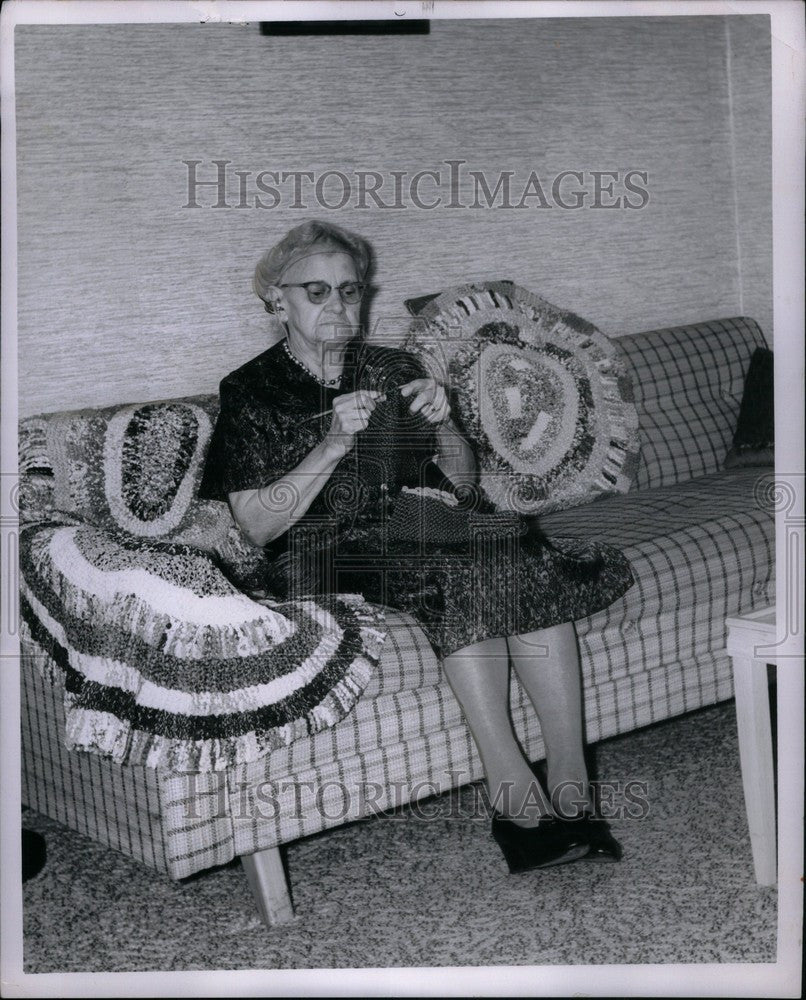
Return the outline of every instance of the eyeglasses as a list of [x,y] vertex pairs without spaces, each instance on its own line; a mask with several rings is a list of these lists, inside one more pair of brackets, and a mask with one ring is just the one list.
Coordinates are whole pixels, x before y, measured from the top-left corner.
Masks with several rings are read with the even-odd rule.
[[[309,281],[311,282],[281,284],[279,288],[300,287],[305,289],[309,302],[320,305],[329,299],[333,290],[332,286],[323,281]],[[365,284],[353,281],[349,281],[341,284],[337,289],[342,302],[346,304],[354,304],[360,301],[366,288]]]

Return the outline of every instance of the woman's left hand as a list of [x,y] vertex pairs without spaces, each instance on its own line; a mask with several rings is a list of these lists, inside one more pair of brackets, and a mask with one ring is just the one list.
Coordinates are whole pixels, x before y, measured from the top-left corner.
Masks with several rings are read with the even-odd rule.
[[400,391],[403,397],[414,396],[409,408],[412,413],[420,412],[428,423],[439,425],[444,423],[450,418],[450,407],[444,387],[433,378],[428,377],[416,379],[401,386]]

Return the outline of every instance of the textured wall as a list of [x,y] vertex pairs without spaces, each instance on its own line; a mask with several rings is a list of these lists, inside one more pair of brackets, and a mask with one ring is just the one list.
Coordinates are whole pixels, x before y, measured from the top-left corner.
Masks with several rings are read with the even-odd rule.
[[[373,318],[403,334],[402,299],[471,278],[509,277],[616,335],[656,326],[748,312],[771,334],[769,39],[767,17],[560,20],[433,22],[431,36],[276,39],[259,36],[256,25],[25,26],[17,28],[17,122],[19,209],[19,360],[20,414],[213,390],[224,374],[262,349],[270,333],[267,316],[249,289],[256,256],[290,226],[316,214],[361,231],[377,247],[378,263]],[[211,159],[229,159],[233,170],[442,170],[446,158],[465,159],[470,169],[515,171],[514,187],[522,187],[532,169],[549,181],[559,170],[647,170],[650,201],[645,209],[399,210],[348,207],[340,211],[185,208],[187,171],[182,159],[204,160],[205,176],[212,176]],[[215,196],[202,191],[198,202],[212,204]]]
[[723,24],[727,39],[727,59],[734,157],[732,178],[737,226],[737,251],[740,282],[737,311],[756,318],[771,344],[773,337],[772,308],[772,229],[771,208],[772,186],[771,143],[771,88],[769,23],[766,17],[725,17]]

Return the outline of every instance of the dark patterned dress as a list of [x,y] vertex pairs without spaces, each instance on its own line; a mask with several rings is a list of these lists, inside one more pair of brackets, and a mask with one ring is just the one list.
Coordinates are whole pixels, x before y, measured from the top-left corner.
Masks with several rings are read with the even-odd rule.
[[[440,657],[483,639],[525,633],[586,617],[619,599],[634,583],[628,561],[618,549],[602,544],[544,537],[534,525],[503,537],[474,534],[473,543],[429,539],[427,543],[390,536],[389,526],[402,488],[451,489],[451,484],[433,461],[437,449],[434,428],[408,411],[409,402],[396,388],[426,373],[414,355],[390,348],[351,344],[340,389],[324,387],[289,357],[280,342],[226,377],[220,385],[221,407],[208,454],[200,491],[202,497],[226,501],[229,492],[267,487],[267,502],[281,507],[294,499],[282,481],[324,437],[330,425],[329,411],[336,396],[366,387],[385,390],[388,400],[377,405],[366,431],[358,435],[354,449],[339,462],[328,482],[292,529],[266,546],[264,589],[277,600],[304,593],[361,593],[367,601],[407,611],[419,622]],[[481,512],[494,509],[476,492],[472,508]]]

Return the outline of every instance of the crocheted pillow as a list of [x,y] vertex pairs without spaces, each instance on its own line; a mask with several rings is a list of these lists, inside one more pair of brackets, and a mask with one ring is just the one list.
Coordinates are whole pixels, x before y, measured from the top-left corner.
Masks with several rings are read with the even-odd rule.
[[511,283],[502,281],[470,284],[451,289],[426,302],[411,325],[403,347],[418,352],[435,377],[448,386],[455,416],[470,440],[476,445],[482,490],[499,509],[534,515],[587,503],[604,494],[628,491],[636,475],[639,455],[638,419],[630,377],[614,344],[588,322]]
[[206,551],[214,551],[224,542],[233,522],[226,503],[198,499],[197,492],[203,462],[218,407],[217,396],[198,397],[54,414],[44,417],[47,449],[54,471],[54,504],[57,511],[76,517],[86,523],[135,538],[164,540],[192,545]]
[[179,770],[210,771],[256,760],[274,748],[337,723],[353,708],[369,681],[385,636],[382,613],[355,595],[340,595],[329,600],[253,601],[230,584],[207,555],[187,546],[117,538],[87,525],[26,526],[20,533],[21,613],[27,636],[49,655],[35,658],[47,677],[65,688],[68,747],[104,755],[119,763]]

